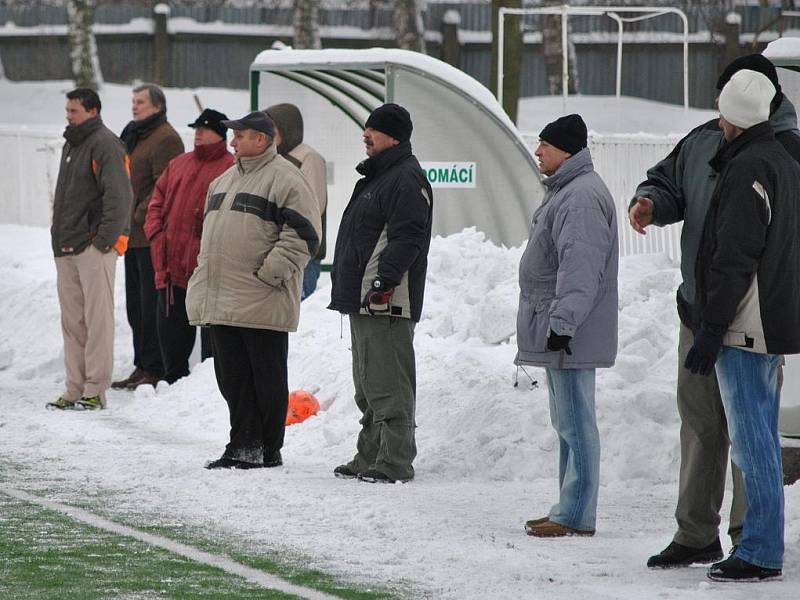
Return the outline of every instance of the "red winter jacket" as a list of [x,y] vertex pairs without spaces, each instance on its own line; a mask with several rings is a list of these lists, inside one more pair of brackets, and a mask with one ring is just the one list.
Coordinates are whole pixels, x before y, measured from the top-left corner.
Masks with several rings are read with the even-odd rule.
[[155,275],[155,287],[160,290],[173,285],[186,289],[189,279],[197,265],[203,222],[205,201],[209,184],[234,163],[234,157],[227,149],[227,143],[224,139],[218,143],[200,146],[173,159],[157,181],[150,201],[144,226],[144,231],[151,244],[150,249]]

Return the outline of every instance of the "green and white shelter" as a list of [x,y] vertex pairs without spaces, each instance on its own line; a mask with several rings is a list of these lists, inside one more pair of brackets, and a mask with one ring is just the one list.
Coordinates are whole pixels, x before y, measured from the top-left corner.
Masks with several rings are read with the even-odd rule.
[[333,260],[333,246],[340,219],[359,176],[354,167],[366,157],[362,136],[363,126],[371,110],[387,102],[398,103],[409,110],[413,123],[412,146],[434,189],[434,234],[448,235],[473,226],[497,244],[518,245],[527,238],[532,213],[545,195],[535,160],[518,131],[488,89],[465,73],[432,57],[409,51],[377,48],[362,50],[269,50],[261,52],[251,65],[251,110],[256,110],[287,101],[298,106],[304,118],[304,141],[319,151],[328,162],[327,264]]

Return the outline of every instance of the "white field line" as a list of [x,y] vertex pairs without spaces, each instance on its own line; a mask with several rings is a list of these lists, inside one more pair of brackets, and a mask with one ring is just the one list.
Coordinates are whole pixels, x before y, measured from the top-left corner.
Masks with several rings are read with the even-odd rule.
[[209,553],[176,541],[119,524],[82,509],[52,501],[0,484],[0,492],[17,499],[35,504],[45,508],[59,512],[91,526],[135,539],[150,545],[161,548],[200,563],[221,569],[268,589],[294,595],[309,600],[341,600],[337,597],[314,589],[293,584],[281,578],[242,564],[227,557]]

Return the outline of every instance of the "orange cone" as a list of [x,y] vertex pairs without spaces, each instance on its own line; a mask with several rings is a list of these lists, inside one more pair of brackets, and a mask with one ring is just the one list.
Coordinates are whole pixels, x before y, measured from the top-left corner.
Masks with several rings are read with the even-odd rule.
[[296,390],[289,393],[287,415],[285,425],[290,425],[303,422],[311,416],[316,415],[320,409],[320,405],[316,397],[309,392],[304,390]]

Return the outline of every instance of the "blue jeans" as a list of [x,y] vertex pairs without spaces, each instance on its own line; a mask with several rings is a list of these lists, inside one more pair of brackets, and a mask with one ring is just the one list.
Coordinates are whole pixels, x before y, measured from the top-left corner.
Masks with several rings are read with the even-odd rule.
[[305,299],[315,291],[318,279],[320,275],[321,267],[321,259],[312,259],[307,264],[304,271],[303,279],[301,300]]
[[778,430],[779,395],[778,386],[779,355],[753,353],[730,347],[723,347],[715,367],[727,419],[733,462],[742,470],[747,505],[741,541],[734,555],[747,562],[765,568],[782,569],[784,549],[784,503],[781,453]]
[[549,518],[553,522],[580,530],[595,530],[596,512],[599,485],[600,443],[595,411],[595,369],[563,369],[547,368],[551,423],[558,434],[560,446],[559,457],[559,501],[550,509]]

